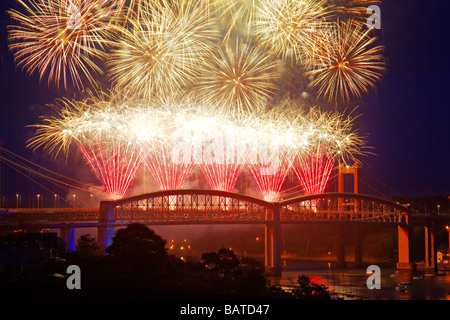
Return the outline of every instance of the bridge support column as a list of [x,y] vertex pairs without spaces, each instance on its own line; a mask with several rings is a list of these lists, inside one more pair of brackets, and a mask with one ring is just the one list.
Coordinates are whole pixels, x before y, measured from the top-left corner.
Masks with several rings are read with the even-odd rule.
[[271,218],[265,226],[265,261],[266,271],[268,275],[275,276],[281,276],[281,234],[280,215],[279,208],[278,204],[274,204],[274,208],[272,213],[272,217],[267,218]]
[[425,268],[428,269],[436,269],[437,265],[436,262],[436,253],[437,253],[435,249],[435,236],[434,227],[424,226],[425,236]]
[[115,227],[110,224],[115,220],[114,213],[114,201],[100,201],[100,211],[99,209],[100,216],[100,222],[104,222],[104,225],[97,227],[97,241],[99,246],[104,252],[108,246],[112,243],[112,239],[114,235],[115,231]]
[[412,226],[410,212],[404,215],[404,222],[406,222],[406,226],[398,226],[398,258],[397,269],[413,269],[414,265],[411,260],[412,254],[412,247],[411,243],[412,237]]
[[112,239],[114,235],[115,231],[115,227],[107,226],[100,226],[98,227],[97,228],[97,233],[98,237],[97,241],[99,246],[103,252],[105,252],[107,247],[112,244]]
[[336,267],[339,268],[344,268],[346,267],[345,256],[345,244],[344,237],[345,235],[344,230],[344,226],[340,225],[339,227],[338,234],[338,238],[336,243],[337,247],[336,249],[337,251],[337,256]]
[[354,266],[355,268],[359,268],[363,266],[362,244],[362,242],[363,238],[360,230],[356,228],[355,232],[354,251]]
[[75,251],[75,228],[74,228],[70,226],[65,226],[67,227],[60,228],[61,239],[65,242],[66,246],[66,252],[70,252]]

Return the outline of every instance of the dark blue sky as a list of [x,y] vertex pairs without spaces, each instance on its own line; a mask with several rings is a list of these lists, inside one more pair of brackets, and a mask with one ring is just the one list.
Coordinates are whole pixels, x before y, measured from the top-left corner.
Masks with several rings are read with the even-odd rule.
[[[363,170],[379,190],[384,187],[385,194],[411,196],[445,194],[450,193],[450,80],[450,36],[449,27],[450,21],[448,1],[444,0],[385,0],[381,6],[382,28],[379,32],[382,43],[386,48],[385,55],[388,65],[386,73],[376,92],[368,95],[358,109],[361,116],[357,124],[360,133],[369,135],[368,141],[376,155],[363,158]],[[0,45],[0,137],[5,148],[23,156],[50,166],[55,165],[44,161],[46,157],[32,152],[25,147],[26,140],[31,137],[32,130],[25,126],[38,122],[44,105],[66,94],[48,88],[15,67],[11,56],[6,47],[6,26],[9,22],[9,18],[4,12],[13,1],[2,0],[0,5],[1,15]]]

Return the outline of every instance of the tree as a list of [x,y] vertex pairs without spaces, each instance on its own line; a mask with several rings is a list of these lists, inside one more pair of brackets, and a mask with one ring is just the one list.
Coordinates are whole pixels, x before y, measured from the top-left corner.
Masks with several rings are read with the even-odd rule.
[[219,258],[217,253],[215,252],[205,252],[207,253],[203,253],[201,257],[202,266],[206,269],[208,270],[215,271],[219,268]]
[[112,240],[112,244],[106,249],[106,252],[123,274],[134,277],[141,277],[145,275],[152,274],[160,270],[167,260],[168,256],[167,251],[165,247],[166,241],[156,234],[153,230],[142,224],[138,223],[128,224],[126,228],[118,230]]
[[226,273],[231,272],[240,264],[233,250],[228,249],[224,248],[218,249],[218,253],[219,267],[223,273]]
[[77,252],[83,257],[91,257],[98,254],[100,249],[95,238],[92,237],[88,234],[85,234],[81,235],[77,242],[76,249]]
[[298,286],[293,291],[294,297],[298,299],[309,299],[307,300],[316,299],[324,299],[328,300],[330,297],[326,287],[311,281],[309,277],[304,275],[300,275],[297,280]]
[[228,249],[224,248],[220,248],[217,253],[215,252],[211,252],[203,253],[201,259],[203,267],[208,270],[215,271],[225,274],[231,273],[239,264],[239,261],[236,256],[233,250]]

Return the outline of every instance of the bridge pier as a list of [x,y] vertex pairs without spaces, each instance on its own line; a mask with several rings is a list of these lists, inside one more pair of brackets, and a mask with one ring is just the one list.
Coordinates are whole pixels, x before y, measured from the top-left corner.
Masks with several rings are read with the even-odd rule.
[[363,237],[360,229],[359,228],[355,228],[355,232],[354,249],[354,266],[355,268],[359,268],[363,266],[363,262],[362,245]]
[[412,239],[413,231],[411,217],[409,211],[408,213],[404,213],[403,222],[407,225],[402,225],[397,227],[398,231],[398,261],[397,266],[396,264],[397,269],[414,269],[414,264],[412,261]]
[[114,220],[114,201],[101,201],[100,203],[99,218],[99,222],[103,222],[105,225],[97,227],[97,241],[99,246],[104,252],[108,246],[112,243],[112,239],[114,235],[115,231],[115,226],[110,225]]
[[266,217],[266,220],[270,220],[265,225],[265,259],[266,273],[271,276],[281,276],[281,231],[280,216],[279,205],[276,203],[274,203],[273,212],[269,213],[273,216]]
[[64,241],[66,245],[65,250],[66,248],[66,252],[70,252],[75,251],[75,228],[69,225],[64,227],[60,228],[60,238]]
[[437,261],[436,256],[437,252],[435,248],[435,233],[434,226],[424,226],[425,236],[425,268],[428,269],[434,269],[437,271],[436,269],[437,265]]
[[339,268],[344,268],[346,267],[345,256],[345,245],[344,238],[345,234],[344,230],[344,226],[340,225],[339,227],[337,240],[336,244],[337,248],[336,247],[337,252],[337,256],[336,267]]

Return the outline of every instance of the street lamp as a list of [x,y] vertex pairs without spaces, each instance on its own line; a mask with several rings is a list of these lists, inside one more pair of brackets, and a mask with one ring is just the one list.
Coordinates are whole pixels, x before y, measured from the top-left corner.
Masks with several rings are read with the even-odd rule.
[[445,227],[448,233],[448,242],[449,240],[448,249],[449,249],[448,254],[449,259],[448,262],[447,268],[450,268],[450,228],[448,225]]
[[19,206],[19,200],[20,194],[16,194],[16,210]]
[[40,202],[40,194],[37,194],[37,207],[39,210]]
[[438,211],[437,213],[439,216],[439,213],[440,205],[438,203],[437,207]]
[[76,194],[73,194],[74,204],[74,209],[76,206]]
[[54,194],[54,208],[57,208],[57,194]]

